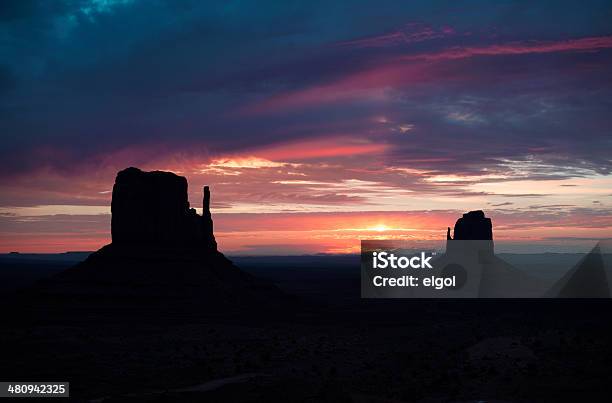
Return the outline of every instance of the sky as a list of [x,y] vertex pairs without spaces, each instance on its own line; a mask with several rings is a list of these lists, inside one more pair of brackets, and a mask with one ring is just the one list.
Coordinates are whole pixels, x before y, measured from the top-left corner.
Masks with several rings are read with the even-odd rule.
[[47,1],[21,0],[0,3],[0,252],[56,252],[97,249],[110,241],[110,198],[116,172],[129,166],[175,172],[188,178],[192,206],[201,207],[201,186],[211,185],[216,238],[222,251],[231,254],[353,253],[359,250],[359,239],[443,239],[461,213],[481,208],[493,220],[495,240],[528,247],[537,244],[569,250],[584,248],[612,235],[612,4],[608,1],[413,1],[223,1],[115,0]]

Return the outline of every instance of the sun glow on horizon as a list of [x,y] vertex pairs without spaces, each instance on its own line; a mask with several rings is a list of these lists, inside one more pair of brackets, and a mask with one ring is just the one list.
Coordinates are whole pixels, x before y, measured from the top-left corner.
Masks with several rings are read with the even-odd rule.
[[384,224],[379,224],[375,226],[374,226],[368,229],[370,230],[378,232],[385,232],[391,229]]

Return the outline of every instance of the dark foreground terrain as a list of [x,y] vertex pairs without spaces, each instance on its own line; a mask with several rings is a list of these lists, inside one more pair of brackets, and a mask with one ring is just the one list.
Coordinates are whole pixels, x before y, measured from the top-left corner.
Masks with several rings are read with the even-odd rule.
[[264,311],[253,307],[235,311],[218,311],[215,306],[182,306],[180,301],[171,302],[154,299],[134,301],[72,299],[63,301],[31,300],[18,289],[73,264],[84,256],[57,258],[1,258],[3,325],[0,329],[0,380],[43,380],[70,381],[73,401],[133,402],[232,401],[424,402],[449,401],[462,402],[609,401],[612,382],[612,336],[611,303],[606,300],[447,300],[360,300],[358,257],[234,258],[234,262],[249,273],[270,279],[282,289],[300,298],[299,303]]

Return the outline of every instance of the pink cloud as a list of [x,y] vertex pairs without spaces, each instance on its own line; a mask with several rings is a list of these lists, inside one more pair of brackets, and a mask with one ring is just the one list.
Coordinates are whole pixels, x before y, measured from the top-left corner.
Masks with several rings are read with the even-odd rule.
[[560,52],[591,51],[612,48],[612,36],[602,36],[600,37],[591,37],[558,41],[538,41],[516,42],[484,46],[470,47],[456,47],[433,53],[406,56],[401,59],[405,60],[425,60],[432,61],[449,60],[480,56],[518,55]]
[[[361,99],[370,102],[384,102],[388,99],[389,89],[426,83],[456,80],[456,76],[446,71],[442,74],[432,68],[432,62],[443,62],[479,56],[493,56],[535,54],[541,54],[559,52],[578,52],[593,51],[612,48],[612,36],[603,36],[557,41],[530,41],[470,47],[455,47],[433,52],[398,56],[379,60],[374,67],[350,74],[336,81],[299,90],[286,92],[274,95],[262,102],[250,105],[242,111],[247,114],[275,113],[279,111],[351,101]],[[399,34],[394,33],[379,41],[392,40]],[[460,74],[472,74],[464,71]]]
[[388,148],[387,144],[380,143],[358,138],[351,136],[336,135],[331,137],[283,143],[256,150],[257,154],[272,160],[283,160],[287,161],[349,156],[368,154],[377,154],[383,152]]
[[308,107],[314,105],[318,106],[357,99],[363,99],[369,102],[384,102],[389,98],[387,89],[397,86],[413,83],[420,83],[429,81],[434,77],[423,63],[404,63],[396,61],[382,63],[371,69],[351,74],[337,81],[300,90],[277,94],[259,103],[247,106],[242,113],[248,114],[272,113],[289,109]]

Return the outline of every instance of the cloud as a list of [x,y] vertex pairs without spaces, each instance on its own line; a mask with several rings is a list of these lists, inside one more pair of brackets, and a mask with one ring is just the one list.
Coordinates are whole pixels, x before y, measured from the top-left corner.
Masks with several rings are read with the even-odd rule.
[[452,35],[456,32],[452,27],[446,26],[437,28],[416,23],[411,23],[400,29],[380,35],[347,41],[342,42],[337,45],[342,46],[360,48],[397,46],[404,45],[442,38]]
[[538,54],[545,53],[594,51],[612,48],[612,36],[602,36],[600,37],[590,37],[556,41],[537,41],[517,42],[471,47],[456,47],[433,53],[409,56],[404,57],[405,60],[424,60],[433,61],[450,60],[481,56],[492,56]]
[[515,204],[511,202],[504,202],[502,203],[491,204],[491,206],[496,207],[509,206]]

